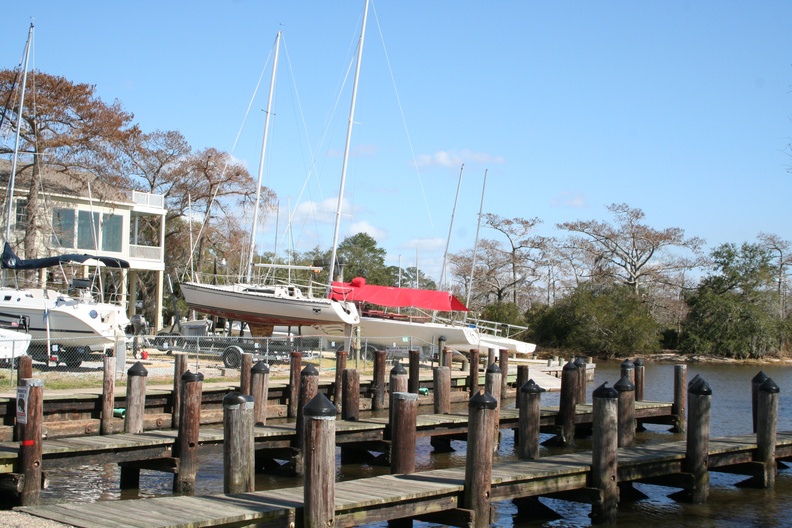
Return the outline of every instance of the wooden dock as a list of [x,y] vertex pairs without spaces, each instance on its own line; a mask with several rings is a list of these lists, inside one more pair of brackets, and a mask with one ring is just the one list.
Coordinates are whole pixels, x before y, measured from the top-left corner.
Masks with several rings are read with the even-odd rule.
[[[176,429],[146,431],[140,434],[85,435],[72,437],[45,439],[42,443],[43,464],[44,470],[48,468],[67,467],[84,464],[121,463],[150,460],[171,460],[177,433]],[[386,442],[384,435],[388,418],[365,417],[357,421],[337,420],[336,425],[336,444],[342,446],[358,446],[375,451]],[[467,433],[468,414],[420,414],[418,418],[416,433],[419,437],[452,437],[457,440],[464,440]],[[294,420],[254,427],[255,446],[257,450],[275,450],[290,449],[296,436]],[[670,402],[636,402],[636,417],[640,422],[667,424],[674,422]],[[0,442],[0,473],[13,472],[18,458],[19,442]],[[221,448],[223,441],[223,428],[202,427],[199,434],[199,443],[202,449]],[[556,417],[559,407],[547,407],[542,409],[540,422],[544,433],[557,433]],[[592,422],[592,404],[576,406],[575,423],[582,428],[589,427]],[[500,427],[504,429],[516,428],[518,421],[518,409],[503,409],[500,413]]]
[[[139,500],[60,504],[17,508],[32,515],[83,528],[116,527],[147,527],[242,526],[250,524],[271,527],[301,526],[304,489],[296,488],[228,495],[165,497]],[[388,475],[336,483],[335,492],[336,526],[352,526],[407,517],[445,523],[454,526],[467,526],[469,511],[460,508],[465,478],[463,467],[402,475]],[[538,460],[522,460],[496,464],[492,467],[491,496],[493,501],[542,496],[561,496],[584,502],[596,502],[596,491],[588,487],[591,480],[591,451],[546,457]],[[618,448],[618,482],[623,483],[647,481],[681,488],[685,483],[684,462],[686,445],[680,441],[646,446]],[[744,465],[753,463],[758,446],[754,434],[709,440],[709,470],[741,472]],[[792,458],[792,432],[778,432],[775,457]]]

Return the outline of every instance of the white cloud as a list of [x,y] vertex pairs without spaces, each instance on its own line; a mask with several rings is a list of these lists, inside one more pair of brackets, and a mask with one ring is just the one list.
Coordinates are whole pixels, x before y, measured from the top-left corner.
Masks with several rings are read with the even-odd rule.
[[559,207],[579,208],[583,208],[587,206],[586,198],[584,194],[580,192],[561,191],[556,198],[551,199],[551,205]]
[[420,251],[438,251],[436,250],[444,251],[445,244],[445,240],[441,238],[417,238],[411,240],[402,246],[405,248],[412,249],[416,249]]
[[463,163],[492,164],[502,164],[506,160],[501,156],[497,156],[482,152],[473,151],[466,149],[459,151],[454,150],[440,151],[430,154],[417,155],[416,162],[419,167],[437,166],[442,167],[460,167]]
[[360,233],[365,233],[369,235],[377,241],[379,246],[382,241],[387,240],[387,231],[376,227],[365,221],[356,222],[350,225],[349,230],[349,234],[352,235]]

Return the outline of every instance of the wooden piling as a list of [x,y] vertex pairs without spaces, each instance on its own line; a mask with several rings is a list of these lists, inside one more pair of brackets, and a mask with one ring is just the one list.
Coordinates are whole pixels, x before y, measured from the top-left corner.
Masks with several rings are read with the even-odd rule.
[[758,389],[768,378],[767,374],[760,370],[752,379],[751,384],[752,417],[752,432],[757,434],[758,396]]
[[498,353],[498,349],[494,348],[488,348],[488,352],[487,363],[488,366],[496,362]]
[[[446,337],[442,335],[438,339],[438,343],[437,350],[439,354],[438,361],[439,359],[439,366],[446,366],[451,367],[451,356],[446,357],[446,351],[452,354],[451,348],[446,347]],[[448,361],[448,363],[445,362]]]
[[127,370],[127,392],[126,399],[127,405],[125,414],[124,433],[138,434],[142,433],[144,429],[144,422],[146,391],[146,379],[148,372],[139,360]]
[[497,421],[494,411],[498,408],[498,401],[487,392],[474,394],[469,403],[469,410],[465,478],[462,508],[474,511],[474,528],[484,528],[490,526],[491,512],[490,498],[493,455],[492,436],[491,432]]
[[254,401],[254,425],[265,425],[267,421],[267,414],[270,368],[264,361],[259,361],[251,368],[250,383],[250,393],[253,397]]
[[[418,395],[413,393],[397,392],[393,394],[394,407],[390,415],[392,436],[391,451],[391,474],[402,474],[413,473],[415,470],[416,428],[418,408]],[[445,369],[449,367],[438,367]]]
[[383,350],[377,350],[375,353],[372,386],[372,410],[381,410],[385,408],[385,382],[386,360],[386,352]]
[[780,388],[769,376],[758,388],[757,439],[757,447],[756,460],[764,465],[764,470],[761,475],[759,485],[763,487],[774,487],[777,468],[775,453],[776,449],[776,437],[778,417],[778,409]]
[[571,360],[565,364],[562,370],[559,411],[556,417],[556,425],[561,425],[561,435],[557,439],[561,444],[571,446],[575,444],[574,436],[575,432],[575,418],[578,388],[578,369]]
[[442,350],[442,359],[441,366],[448,367],[451,369],[452,365],[453,354],[453,350],[449,347],[444,347],[440,350]]
[[607,386],[607,382],[596,389],[592,392],[593,408],[592,467],[592,486],[600,490],[601,501],[592,505],[591,519],[593,524],[612,524],[616,522],[619,493],[617,482],[618,413],[618,394],[616,390]]
[[686,471],[692,475],[693,481],[693,489],[687,490],[686,497],[691,503],[702,504],[707,500],[709,489],[708,454],[710,423],[710,418],[712,391],[710,387],[702,377],[695,377],[688,389],[688,422],[686,450],[686,456],[684,466]]
[[509,362],[509,353],[508,349],[503,349],[499,349],[499,366],[502,372],[499,405],[500,408],[500,402],[506,399],[507,395],[508,384]]
[[173,402],[171,420],[171,425],[173,429],[178,429],[180,425],[181,396],[182,392],[181,388],[182,378],[183,374],[187,371],[188,356],[186,352],[173,352],[174,362],[174,372],[172,398]]
[[389,374],[389,391],[390,395],[389,402],[389,408],[392,409],[393,405],[392,394],[398,392],[408,392],[408,375],[407,371],[401,363],[397,362],[391,370]]
[[114,412],[115,394],[115,372],[116,358],[111,356],[103,356],[103,386],[101,399],[102,405],[100,424],[100,435],[105,435],[113,433],[112,421]]
[[420,350],[409,350],[409,365],[408,392],[417,394],[420,386]]
[[224,494],[231,494],[251,492],[255,491],[255,459],[253,413],[254,402],[252,396],[235,392],[231,392],[223,398],[223,431],[224,435],[223,450],[224,474]]
[[530,377],[530,370],[528,365],[518,365],[517,369],[516,384],[516,388],[519,393],[520,388],[524,385],[529,381]]
[[671,430],[677,433],[685,433],[687,430],[686,413],[687,403],[687,365],[674,365],[674,398],[672,406],[672,411],[676,424]]
[[440,367],[436,367],[433,372],[434,400],[434,414],[449,414],[451,410],[450,394],[451,390],[451,369],[447,365]]
[[20,386],[24,385],[24,379],[33,379],[32,357],[26,354],[18,357],[17,372],[17,386]]
[[633,444],[635,436],[635,387],[627,375],[623,375],[619,381],[612,387],[618,392],[618,447],[627,447]]
[[298,398],[298,407],[296,425],[296,447],[302,449],[304,442],[303,419],[303,407],[317,395],[318,391],[318,370],[311,364],[307,364],[301,372],[300,379],[300,390]]
[[359,399],[360,395],[359,380],[359,374],[357,370],[351,369],[345,369],[343,372],[343,385],[342,406],[342,419],[346,421],[357,421],[359,418]]
[[199,467],[198,448],[202,394],[202,385],[204,378],[203,373],[192,373],[188,370],[183,374],[181,386],[180,413],[181,418],[178,433],[174,447],[174,456],[179,458],[179,469],[173,478],[173,492],[189,495],[195,495],[196,475]]
[[247,395],[251,394],[250,390],[251,382],[251,370],[253,363],[253,353],[243,352],[241,356],[240,375],[240,392]]
[[638,358],[634,361],[635,373],[635,401],[644,401],[645,377],[645,365],[643,359]]
[[479,371],[480,353],[479,349],[471,349],[469,352],[469,376],[468,385],[470,389],[470,393],[471,397],[479,392]]
[[485,392],[489,393],[496,401],[497,404],[492,414],[494,414],[493,439],[493,450],[497,452],[500,445],[500,438],[499,415],[501,400],[500,396],[501,386],[501,382],[503,375],[501,370],[497,363],[491,363],[488,367],[485,376]]
[[[23,487],[19,496],[19,503],[23,506],[34,506],[39,505],[42,485],[42,440],[43,404],[43,381],[38,378],[23,378],[19,391],[26,392],[27,401],[17,396],[17,421],[21,425],[20,436],[20,445],[18,459],[18,472],[24,475]],[[24,408],[24,413],[20,415],[20,408]]]
[[306,435],[305,444],[306,448],[305,459],[303,526],[307,528],[326,528],[335,526],[335,429],[336,409],[322,393],[318,393],[304,408],[303,413],[305,422],[304,427]]
[[296,417],[298,412],[299,387],[302,358],[302,353],[293,350],[290,355],[289,389],[289,396],[287,408],[287,417]]
[[635,385],[635,365],[630,359],[626,359],[626,360],[622,362],[620,367],[621,371],[621,376],[627,376],[632,384]]
[[526,383],[519,387],[518,392],[519,426],[517,447],[518,457],[521,459],[539,459],[540,447],[541,392],[545,391],[532,380],[528,380]]
[[333,393],[333,402],[338,412],[339,411],[342,403],[343,387],[343,372],[346,368],[348,356],[348,351],[340,351],[336,353],[336,360],[335,383]]
[[576,403],[582,404],[586,404],[587,400],[587,366],[585,360],[581,357],[577,357],[574,362],[574,363],[578,370],[578,387]]

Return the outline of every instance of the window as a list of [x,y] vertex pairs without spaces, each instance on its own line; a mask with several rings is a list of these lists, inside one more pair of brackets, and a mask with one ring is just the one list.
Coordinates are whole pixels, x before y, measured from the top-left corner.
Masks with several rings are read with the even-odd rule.
[[121,252],[122,248],[122,230],[123,218],[121,215],[111,214],[103,214],[102,231],[102,251],[117,252]]
[[27,206],[28,202],[27,199],[16,199],[15,225],[17,229],[26,229],[28,224],[27,211]]
[[78,249],[95,250],[97,246],[99,222],[99,213],[91,213],[88,211],[78,211],[77,245]]
[[75,211],[72,209],[55,209],[53,212],[53,218],[52,223],[53,227],[52,240],[52,244],[57,247],[68,248],[74,248],[75,236]]

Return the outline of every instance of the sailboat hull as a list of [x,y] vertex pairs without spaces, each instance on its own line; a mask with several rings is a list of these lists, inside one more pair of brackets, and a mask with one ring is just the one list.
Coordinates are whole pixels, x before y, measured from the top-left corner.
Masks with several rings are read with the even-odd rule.
[[359,323],[360,319],[354,304],[323,298],[304,297],[299,289],[294,286],[258,286],[239,284],[228,286],[219,286],[190,282],[182,282],[180,287],[186,302],[191,308],[203,313],[235,320],[244,321],[250,324],[303,326],[308,325],[346,324],[355,325]]
[[[453,324],[426,322],[415,320],[364,316],[360,317],[361,338],[374,345],[383,348],[396,347],[394,348],[406,347],[410,348],[438,346],[441,335],[445,340],[445,346],[465,353],[473,348],[501,348],[509,350],[515,354],[531,354],[537,349],[535,344],[483,333],[474,327],[461,324]],[[339,337],[343,336],[343,327],[330,325],[316,328],[320,332],[330,336]]]
[[43,289],[22,289],[0,288],[0,312],[29,317],[29,333],[33,340],[48,340],[66,347],[87,347],[94,351],[102,351],[113,348],[118,338],[124,338],[129,321],[121,306],[113,304],[94,302],[74,298]]

